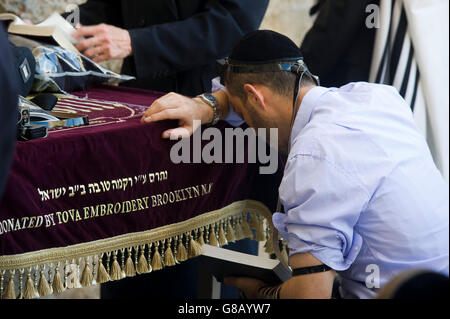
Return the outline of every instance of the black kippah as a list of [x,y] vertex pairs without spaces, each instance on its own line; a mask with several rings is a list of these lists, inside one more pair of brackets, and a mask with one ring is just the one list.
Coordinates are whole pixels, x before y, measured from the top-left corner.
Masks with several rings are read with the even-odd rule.
[[295,60],[303,57],[300,48],[289,38],[279,33],[268,30],[259,30],[251,32],[244,36],[234,48],[229,58],[230,60],[235,61],[244,62],[248,64],[289,60]]

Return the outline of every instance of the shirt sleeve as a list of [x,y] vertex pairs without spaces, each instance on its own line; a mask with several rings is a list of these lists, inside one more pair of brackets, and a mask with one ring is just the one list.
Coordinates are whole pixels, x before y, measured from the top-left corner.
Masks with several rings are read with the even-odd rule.
[[322,262],[335,270],[340,271],[348,269],[360,251],[362,243],[362,238],[354,227],[361,213],[368,202],[369,198],[366,190],[361,186],[356,178],[339,167],[326,159],[310,155],[296,155],[288,161],[283,180],[280,186],[280,199],[287,214],[275,213],[273,217],[274,224],[282,236],[288,243],[288,247],[291,255],[299,253],[310,253]]
[[[245,123],[245,122],[235,111],[231,103],[230,102],[229,109],[229,113],[227,117],[223,120],[225,121],[231,125],[235,127],[239,127],[241,125]],[[226,91],[226,88],[220,82],[220,77],[217,77],[212,80],[212,92],[215,92],[221,90]]]

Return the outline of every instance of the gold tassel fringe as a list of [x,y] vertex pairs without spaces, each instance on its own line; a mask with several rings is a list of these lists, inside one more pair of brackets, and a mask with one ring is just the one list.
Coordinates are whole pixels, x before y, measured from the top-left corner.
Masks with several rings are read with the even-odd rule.
[[188,255],[185,247],[183,243],[182,236],[180,236],[178,243],[177,253],[176,255],[176,259],[180,262],[186,261],[188,259]]
[[38,288],[38,292],[39,296],[47,296],[52,293],[51,287],[50,286],[44,274],[44,266],[42,266],[42,268],[40,272],[40,278]]
[[225,236],[225,233],[223,229],[223,225],[221,222],[219,228],[218,241],[220,246],[223,246],[228,244],[227,240]]
[[15,285],[14,280],[15,271],[10,271],[10,278],[4,294],[3,297],[5,299],[16,299]]
[[149,272],[149,269],[147,260],[146,260],[144,252],[145,252],[145,246],[141,246],[140,251],[140,255],[138,261],[138,263],[136,269],[139,274],[144,274]]
[[61,278],[60,272],[59,269],[59,262],[58,264],[55,268],[54,279],[53,277],[52,288],[54,293],[60,293],[64,291],[65,290],[63,282]]
[[236,238],[235,237],[234,231],[232,227],[231,219],[227,222],[226,231],[226,238],[229,243],[235,242]]
[[209,237],[209,245],[215,246],[219,246],[219,243],[218,243],[216,235],[214,230],[214,226],[215,225],[211,226]]
[[133,261],[131,257],[131,249],[129,248],[127,248],[127,253],[128,255],[127,260],[125,264],[124,270],[126,277],[132,277],[136,276],[136,270]]
[[[127,248],[110,248],[115,250],[97,255],[85,257],[84,267],[81,273],[81,277],[75,277],[76,283],[75,287],[86,287],[96,283],[100,284],[113,280],[119,280],[125,277],[132,277],[138,274],[144,274],[156,270],[160,270],[167,266],[172,266],[200,255],[202,251],[202,245],[206,243],[220,247],[244,238],[250,238],[265,242],[264,248],[267,253],[273,253],[272,235],[269,226],[264,230],[264,216],[253,211],[237,213],[222,219],[217,219],[213,222],[180,234],[176,234],[166,238],[161,238],[147,244],[140,243]],[[65,268],[61,261],[39,266],[41,270],[37,268],[28,270],[25,277],[23,267],[20,278],[20,283],[15,288],[14,274],[15,270],[3,270],[1,281],[4,289],[2,298],[8,299],[23,298],[35,298],[41,296],[46,296],[52,293],[60,293],[67,289],[65,285]],[[3,275],[6,271],[10,272],[7,284],[3,283]],[[286,245],[282,245],[283,256],[287,257]],[[81,256],[76,263],[82,267]],[[103,254],[107,254],[107,259],[103,260]],[[75,262],[66,260],[66,264]],[[26,279],[23,285],[22,278]],[[49,279],[53,275],[53,280]]]
[[87,257],[85,260],[85,266],[82,273],[81,277],[80,282],[83,287],[87,287],[92,285],[94,279],[93,276],[91,269],[89,265],[89,261]]
[[171,246],[172,239],[169,238],[167,245],[167,247],[164,254],[164,262],[165,266],[172,266],[176,265],[175,259],[172,251]]
[[110,276],[111,280],[118,280],[122,279],[122,271],[120,266],[117,260],[117,252],[113,252],[113,261],[110,272]]
[[198,242],[197,243],[191,235],[190,237],[188,254],[189,258],[193,258],[198,256],[201,254],[202,250],[201,246]]
[[29,269],[27,276],[27,280],[25,286],[24,298],[27,299],[32,299],[36,297],[37,297],[37,292],[35,288],[33,280],[32,280],[30,271]]
[[103,254],[99,257],[97,275],[96,282],[102,284],[100,283],[104,283],[110,281],[110,278],[108,273],[104,266],[102,261],[103,257]]
[[153,270],[160,270],[164,267],[161,256],[159,252],[159,243],[158,241],[155,245],[155,251],[152,260],[151,266]]

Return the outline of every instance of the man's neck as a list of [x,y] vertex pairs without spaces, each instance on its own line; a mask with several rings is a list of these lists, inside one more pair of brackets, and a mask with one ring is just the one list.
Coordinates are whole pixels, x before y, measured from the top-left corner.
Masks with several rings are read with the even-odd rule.
[[301,87],[299,91],[299,95],[297,99],[293,116],[293,121],[295,121],[296,116],[299,110],[304,97],[311,89],[315,87],[314,85],[310,85],[310,86]]

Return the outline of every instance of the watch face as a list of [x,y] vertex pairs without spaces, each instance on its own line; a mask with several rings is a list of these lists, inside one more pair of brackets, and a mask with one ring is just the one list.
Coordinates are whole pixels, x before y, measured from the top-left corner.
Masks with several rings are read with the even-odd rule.
[[204,96],[205,98],[213,103],[216,103],[216,99],[213,95],[209,94],[204,94]]

